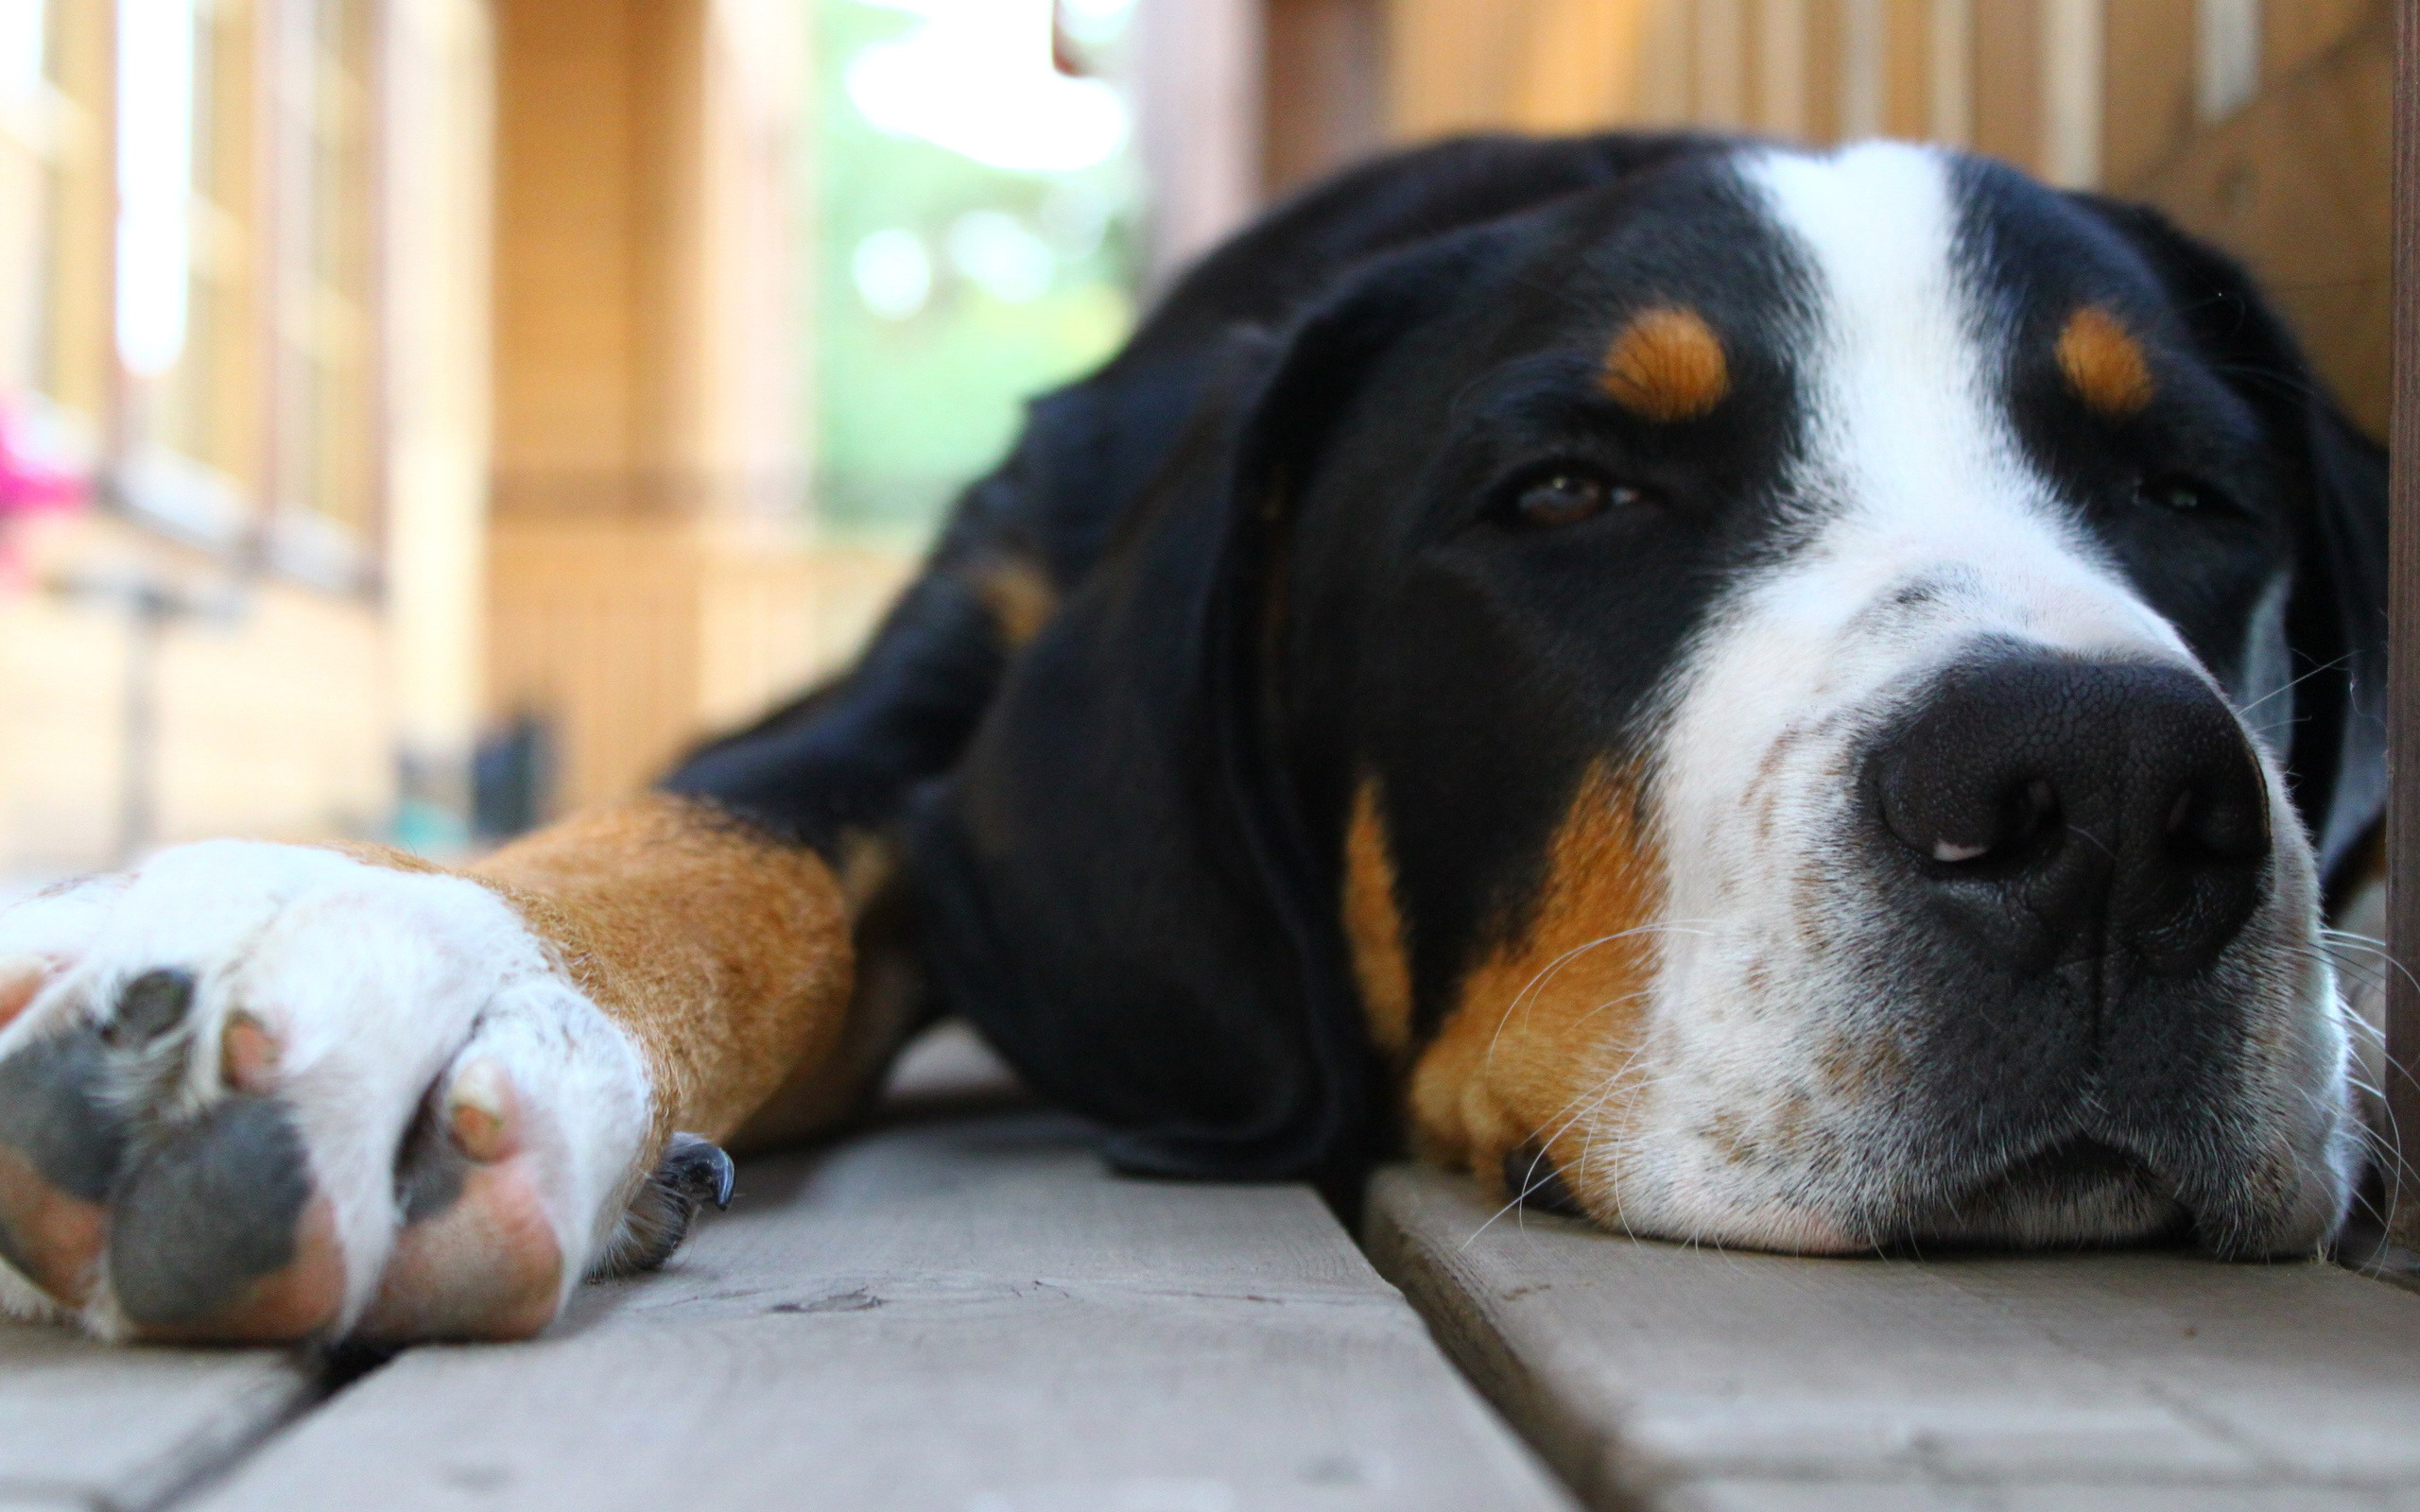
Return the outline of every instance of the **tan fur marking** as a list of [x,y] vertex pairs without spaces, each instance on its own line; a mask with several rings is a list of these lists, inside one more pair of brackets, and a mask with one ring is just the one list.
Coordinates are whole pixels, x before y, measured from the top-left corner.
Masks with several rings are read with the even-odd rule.
[[555,944],[579,987],[638,1040],[655,1082],[654,1110],[658,1142],[679,1129],[719,1142],[754,1111],[796,1065],[827,1057],[842,1035],[852,980],[851,945],[839,883],[816,853],[761,837],[706,806],[659,795],[575,816],[498,851],[470,872],[505,895],[538,933]]
[[1058,610],[1058,593],[1044,569],[1028,558],[1014,556],[993,558],[977,569],[975,584],[1009,647],[1022,647],[1043,629]]
[[1711,412],[1728,393],[1728,363],[1720,339],[1697,311],[1668,306],[1650,309],[1633,318],[1608,348],[1600,378],[1601,388],[1620,405],[1651,421],[1668,422],[1698,418]]
[[840,879],[854,928],[855,981],[840,1039],[825,1055],[801,1062],[741,1127],[721,1143],[734,1154],[797,1143],[850,1121],[867,1111],[881,1091],[884,1072],[903,1044],[934,1017],[935,1005],[925,982],[912,939],[912,908],[899,881],[898,845],[894,837],[850,830],[841,839]]
[[2114,315],[2099,305],[2085,305],[2072,314],[2058,339],[2055,356],[2068,385],[2087,406],[2110,420],[2123,420],[2140,411],[2151,402],[2154,387],[2146,356],[2138,341]]
[[1346,839],[1342,916],[1365,1020],[1375,1043],[1390,1056],[1399,1056],[1409,1044],[1411,1014],[1410,977],[1396,891],[1396,873],[1378,780],[1367,777],[1357,790]]
[[1534,1142],[1584,1203],[1603,1173],[1590,1171],[1582,1115],[1606,1111],[1592,1105],[1634,1084],[1623,1076],[1639,1041],[1641,1002],[1657,951],[1650,926],[1662,907],[1661,867],[1649,840],[1637,831],[1633,785],[1599,763],[1586,776],[1548,852],[1547,874],[1525,931],[1478,963],[1464,979],[1459,1004],[1414,1070],[1409,1098],[1415,1142],[1429,1159],[1465,1166],[1490,1187],[1498,1186],[1506,1154]]

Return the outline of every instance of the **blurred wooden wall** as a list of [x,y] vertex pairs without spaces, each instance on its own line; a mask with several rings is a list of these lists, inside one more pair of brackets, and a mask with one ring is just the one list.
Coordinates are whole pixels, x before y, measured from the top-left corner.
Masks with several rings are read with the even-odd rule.
[[2382,435],[2386,409],[2389,0],[1267,0],[1269,53],[1261,139],[1268,188],[1278,193],[1380,146],[1476,129],[1579,130],[1625,126],[1692,126],[1759,132],[1818,144],[1878,135],[1939,140],[1998,156],[2057,183],[2148,199],[2244,258],[2261,274],[2358,418]]
[[493,480],[486,699],[495,721],[534,713],[552,729],[559,807],[633,792],[703,732],[751,717],[844,657],[897,585],[908,564],[890,554],[820,549],[800,508],[806,486],[799,426],[806,332],[796,294],[807,99],[803,9],[780,0],[498,0]]

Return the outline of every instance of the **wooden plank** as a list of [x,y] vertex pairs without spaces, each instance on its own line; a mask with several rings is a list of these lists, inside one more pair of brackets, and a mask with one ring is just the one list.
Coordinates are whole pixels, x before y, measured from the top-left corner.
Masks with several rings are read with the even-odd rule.
[[[2420,662],[2412,655],[2414,628],[2420,626],[2420,15],[2405,4],[2397,7],[2394,34],[2392,128],[2392,355],[2388,751],[2389,763],[2387,946],[2391,962],[2420,962]],[[2395,1163],[2388,1187],[2393,1203],[2389,1227],[2406,1248],[2420,1248],[2420,1189],[2408,1177],[2420,1153],[2420,986],[2407,970],[2387,972],[2387,1103]]]
[[1078,1125],[1047,1114],[1018,1112],[886,1129],[829,1154],[744,1167],[740,1200],[656,1277],[590,1288],[564,1325],[532,1345],[418,1349],[358,1383],[253,1459],[199,1505],[252,1509],[326,1505],[334,1486],[357,1512],[472,1504],[596,1509],[936,1508],[979,1512],[1241,1512],[1247,1508],[1551,1508],[1568,1501],[1440,1354],[1416,1315],[1370,1268],[1324,1207],[1305,1188],[1122,1181],[1105,1175]]
[[1380,1174],[1367,1218],[1369,1250],[1512,1422],[1596,1505],[1658,1509],[2147,1508],[2420,1506],[2420,1299],[2323,1263],[2235,1266],[2162,1253],[1963,1258],[1919,1263],[1725,1253],[1625,1239],[1573,1221],[1495,1211],[1464,1179],[1401,1167]]
[[295,1356],[270,1351],[226,1352],[103,1348],[60,1328],[0,1324],[0,1508],[74,1507],[104,1512],[134,1512],[159,1505],[188,1485],[213,1472],[305,1403],[313,1390],[313,1376]]

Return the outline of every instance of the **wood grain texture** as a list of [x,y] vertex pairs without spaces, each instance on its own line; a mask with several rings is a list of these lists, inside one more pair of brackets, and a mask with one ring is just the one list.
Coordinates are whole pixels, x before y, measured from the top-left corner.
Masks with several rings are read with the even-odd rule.
[[1030,1112],[889,1129],[829,1155],[743,1168],[740,1201],[658,1276],[592,1288],[547,1338],[523,1347],[423,1349],[360,1383],[267,1450],[199,1505],[255,1509],[343,1504],[365,1512],[430,1507],[945,1509],[949,1512],[1243,1512],[1247,1509],[1549,1508],[1568,1501],[1447,1364],[1411,1311],[1369,1267],[1324,1208],[1305,1189],[1120,1181],[1105,1175],[1074,1124]]
[[2207,238],[2243,260],[2304,342],[2321,375],[2357,421],[2375,436],[2386,433],[2390,385],[2391,112],[2391,20],[2382,12],[2224,120],[2194,133],[2164,161],[2112,187],[2126,197],[2151,200],[2190,232]]
[[[2396,8],[2392,118],[2393,258],[2388,749],[2389,761],[2387,946],[2392,961],[2420,961],[2420,660],[2413,655],[2413,627],[2420,625],[2420,14],[2405,4]],[[2401,1173],[2411,1172],[2420,1147],[2420,990],[2407,971],[2393,971],[2387,978],[2387,1104]],[[2420,1248],[2420,1191],[2408,1179],[2390,1183],[2392,1235],[2407,1248]]]
[[133,1512],[161,1505],[192,1482],[216,1470],[307,1402],[314,1389],[312,1374],[293,1356],[270,1351],[208,1351],[100,1347],[60,1328],[0,1324],[0,1509],[50,1506]]
[[2420,1299],[2325,1264],[2232,1265],[2152,1253],[1906,1262],[1802,1259],[1631,1241],[1567,1220],[1495,1212],[1464,1182],[1433,1171],[1399,1167],[1380,1174],[1367,1213],[1369,1251],[1511,1419],[1596,1505],[1656,1510],[2133,1507],[2420,1506]]

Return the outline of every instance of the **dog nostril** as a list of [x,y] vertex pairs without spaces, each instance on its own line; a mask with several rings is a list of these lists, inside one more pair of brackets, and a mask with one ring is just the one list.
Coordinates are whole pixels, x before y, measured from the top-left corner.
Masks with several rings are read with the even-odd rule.
[[2037,777],[2011,786],[2001,799],[1988,809],[1982,833],[1957,833],[1954,826],[1945,825],[1929,846],[1931,860],[1947,867],[1968,867],[2007,862],[2020,858],[2035,850],[2046,834],[2057,829],[2061,812],[2055,789],[2047,779]]
[[2180,862],[2255,862],[2266,854],[2272,844],[2266,807],[2253,794],[2217,798],[2189,786],[2176,795],[2164,831],[2169,853]]

